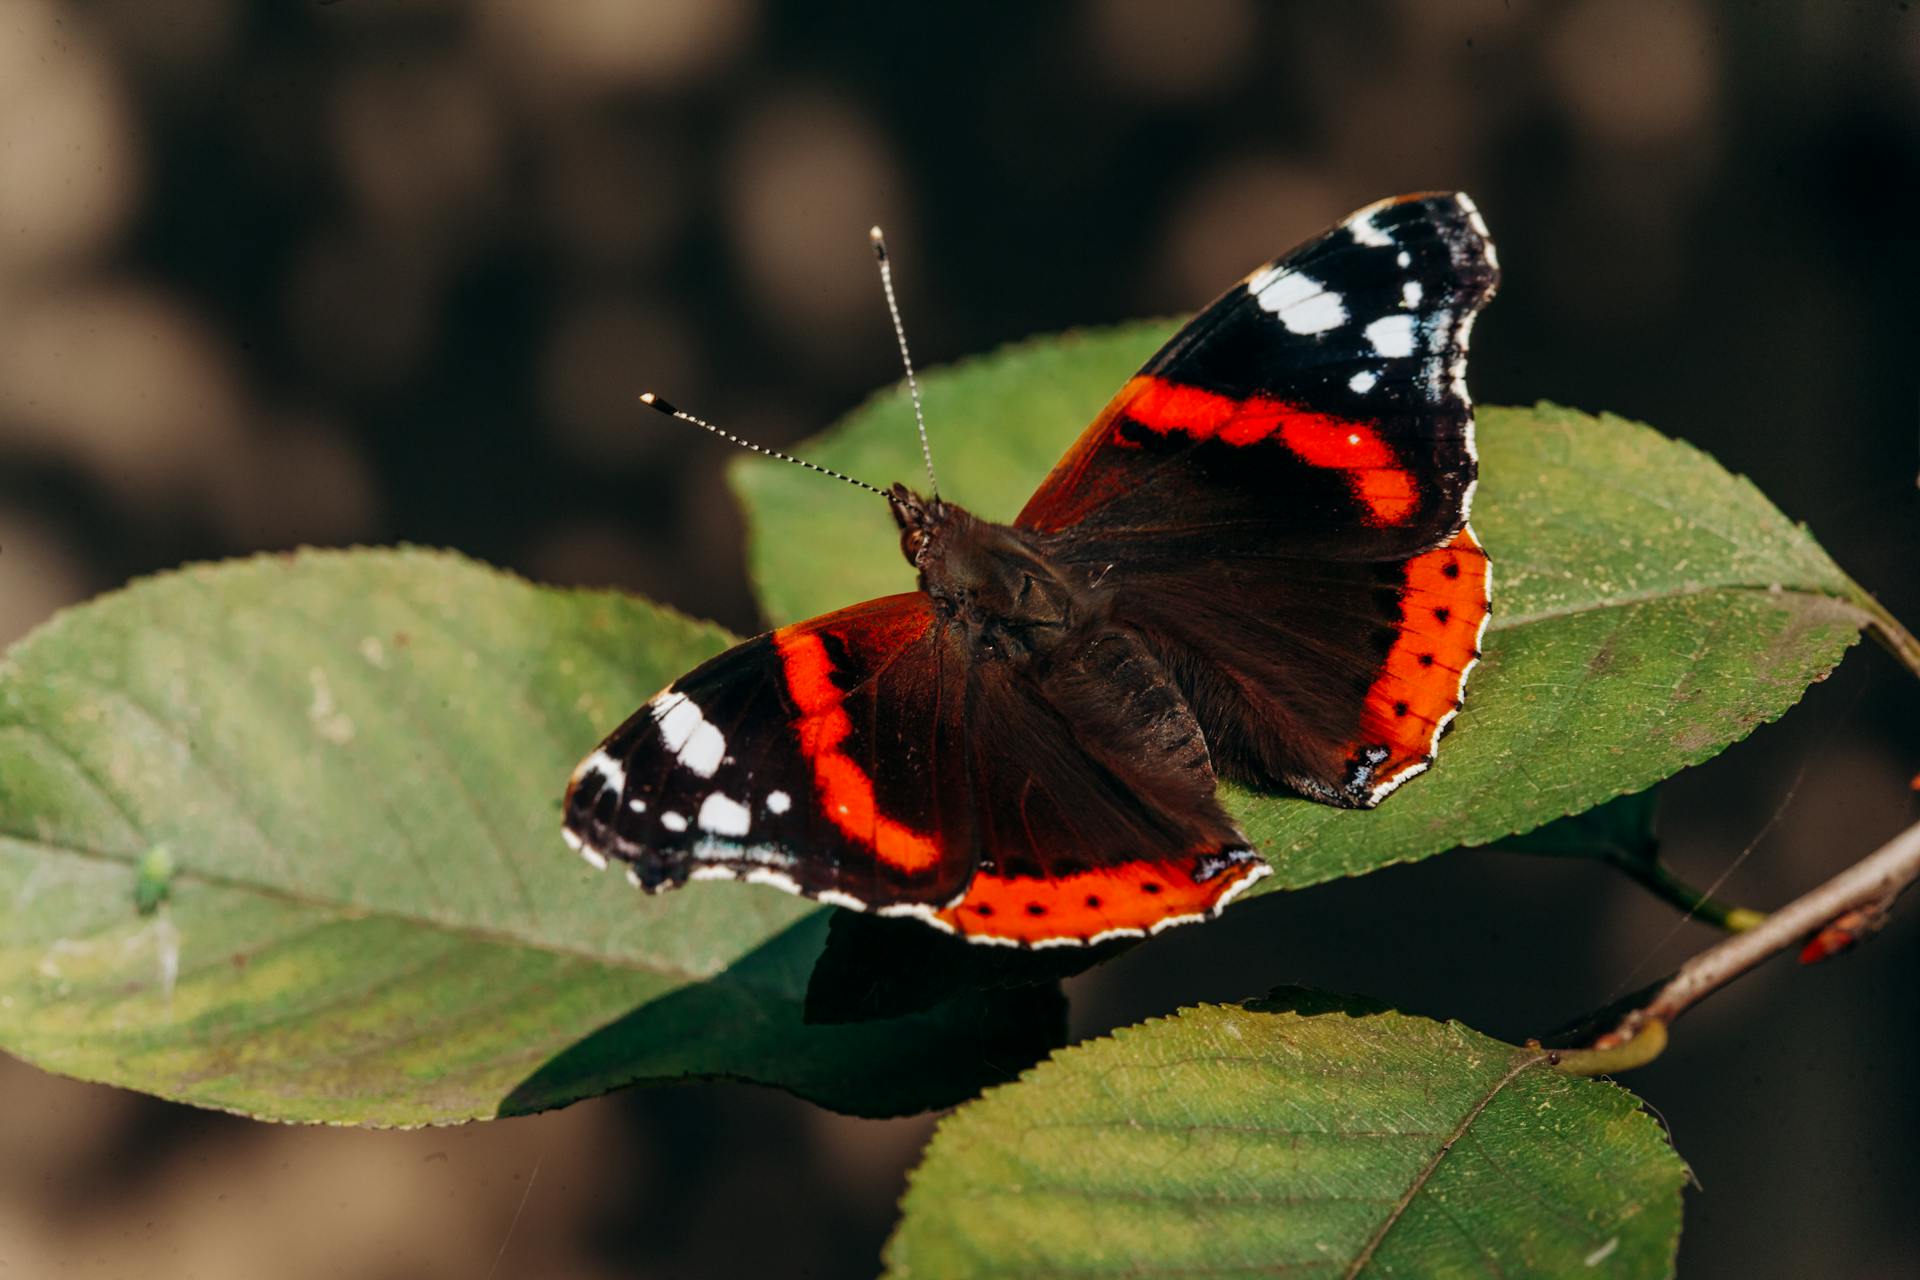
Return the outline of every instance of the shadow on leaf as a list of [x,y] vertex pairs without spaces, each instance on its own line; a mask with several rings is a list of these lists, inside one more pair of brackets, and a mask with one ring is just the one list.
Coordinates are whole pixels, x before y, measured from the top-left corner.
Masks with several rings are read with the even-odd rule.
[[724,1079],[771,1085],[837,1111],[862,1116],[900,1115],[957,1104],[988,1086],[1010,1079],[1064,1042],[1066,1002],[1056,983],[1046,980],[989,990],[953,986],[945,995],[893,1016],[829,1025],[810,1023],[804,1012],[806,983],[827,948],[830,916],[846,913],[821,911],[807,916],[710,979],[646,1002],[551,1057],[502,1098],[497,1115],[512,1116],[547,1110],[629,1085]]
[[899,1018],[931,1010],[947,1001],[969,996],[1014,1000],[1021,989],[1049,986],[1113,958],[1136,944],[1123,938],[1094,947],[1067,947],[1032,950],[972,944],[914,921],[838,910],[832,913],[826,944],[812,970],[805,1001],[805,1020],[812,1025],[835,1025]]

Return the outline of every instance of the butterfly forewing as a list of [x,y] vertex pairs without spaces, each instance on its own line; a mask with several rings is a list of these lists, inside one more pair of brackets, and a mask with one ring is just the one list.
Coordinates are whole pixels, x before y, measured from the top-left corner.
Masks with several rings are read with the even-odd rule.
[[1036,945],[1144,935],[1165,924],[1210,915],[1266,868],[1219,806],[1198,725],[1137,640],[1118,633],[1077,653],[1044,683],[969,658],[957,628],[937,617],[925,595],[914,592],[865,604],[749,640],[688,674],[644,706],[577,768],[567,799],[566,834],[591,862],[626,862],[636,883],[652,891],[706,878],[745,879],[853,908],[912,915],[978,941]]
[[569,788],[566,830],[586,855],[626,861],[639,884],[651,890],[704,878],[744,878],[863,909],[896,904],[945,905],[962,891],[973,873],[974,814],[965,800],[965,670],[945,658],[949,644],[921,593],[877,600],[749,640],[698,668],[655,697],[580,765]]
[[1184,328],[1131,379],[1032,497],[1017,522],[1041,536],[1050,556],[1107,573],[1121,617],[1144,631],[1191,697],[1223,775],[1258,785],[1288,787],[1333,804],[1370,806],[1427,763],[1456,708],[1488,614],[1488,567],[1466,524],[1477,468],[1464,362],[1474,318],[1497,287],[1498,266],[1481,217],[1464,195],[1410,196],[1380,203],[1239,283]]
[[1060,549],[1090,558],[1105,550],[1169,560],[1201,548],[1234,554],[1356,559],[1408,554],[1436,545],[1461,525],[1475,474],[1471,407],[1464,384],[1466,346],[1474,318],[1492,294],[1499,273],[1479,215],[1462,195],[1406,197],[1372,206],[1303,248],[1252,273],[1183,328],[1126,384],[1031,497],[1016,524],[1059,537]]

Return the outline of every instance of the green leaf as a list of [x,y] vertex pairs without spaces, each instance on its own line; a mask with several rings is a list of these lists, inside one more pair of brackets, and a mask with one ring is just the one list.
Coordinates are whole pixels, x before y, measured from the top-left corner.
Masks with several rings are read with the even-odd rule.
[[303,554],[186,570],[150,580],[62,616],[19,645],[0,672],[0,1047],[52,1070],[266,1118],[377,1124],[444,1122],[548,1108],[623,1084],[718,1076],[770,1083],[844,1110],[877,1115],[948,1104],[1058,1044],[1061,1004],[1053,989],[963,998],[909,1019],[826,1029],[802,1023],[807,978],[824,945],[827,913],[795,898],[741,886],[699,885],[653,900],[587,867],[558,839],[559,796],[571,766],[640,700],[730,640],[721,630],[615,594],[545,591],[450,555],[405,551]]
[[1114,1275],[1645,1277],[1670,1275],[1680,1228],[1683,1164],[1625,1089],[1553,1071],[1542,1052],[1505,1045],[1456,1024],[1342,1006],[1325,998],[1296,993],[1251,1006],[1194,1008],[1071,1049],[954,1113],[939,1128],[903,1199],[903,1218],[885,1254],[896,1280]]
[[[1829,672],[1868,619],[1858,587],[1746,480],[1730,475],[1705,454],[1636,423],[1542,404],[1532,409],[1483,408],[1478,415],[1482,477],[1472,519],[1494,562],[1494,609],[1483,662],[1469,682],[1465,708],[1433,769],[1371,812],[1340,811],[1296,799],[1230,789],[1226,800],[1277,870],[1253,892],[1298,887],[1513,834],[1648,785],[1712,755],[1794,704],[1808,684]],[[922,384],[944,495],[991,519],[1010,519],[1066,446],[1172,328],[1158,322],[1034,341],[924,376]],[[781,622],[913,586],[885,504],[828,486],[810,471],[746,459],[732,473],[749,515],[750,563],[771,618]],[[802,452],[810,458],[876,482],[919,477],[918,447],[904,394],[883,393]]]

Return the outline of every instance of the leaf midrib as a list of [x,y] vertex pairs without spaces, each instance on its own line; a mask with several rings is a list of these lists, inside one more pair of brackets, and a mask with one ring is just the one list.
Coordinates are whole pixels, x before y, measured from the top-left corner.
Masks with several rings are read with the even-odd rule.
[[1870,619],[1869,615],[1847,596],[1809,587],[1743,583],[1720,583],[1693,581],[1608,597],[1603,600],[1587,600],[1515,614],[1500,612],[1496,585],[1494,609],[1487,629],[1494,632],[1518,628],[1536,623],[1643,604],[1682,599],[1720,592],[1761,595],[1775,599],[1794,597],[1832,605],[1864,626]]
[[1363,1274],[1375,1254],[1447,1157],[1497,1095],[1528,1069],[1547,1061],[1547,1054],[1539,1053],[1522,1057],[1481,1096],[1420,1170],[1387,1217],[1357,1255],[1344,1274],[1345,1280],[1353,1280]]
[[[451,922],[395,908],[343,902],[287,888],[191,868],[179,868],[170,876],[173,882],[191,882],[328,913],[344,921],[380,919],[494,945],[506,945],[582,961],[604,967],[681,979],[689,983],[707,981],[717,975],[699,973],[669,964],[643,962],[626,957],[597,953],[551,941],[471,924]],[[0,842],[43,854],[63,856],[90,863],[114,865],[132,870],[137,867],[137,856],[71,844],[55,843],[9,831],[0,831]]]

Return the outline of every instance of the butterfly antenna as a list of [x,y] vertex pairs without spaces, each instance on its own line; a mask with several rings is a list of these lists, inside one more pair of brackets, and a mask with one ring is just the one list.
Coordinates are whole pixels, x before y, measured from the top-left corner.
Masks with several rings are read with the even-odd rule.
[[926,468],[933,498],[938,499],[938,488],[933,465],[920,395],[893,283],[890,261],[881,228],[875,226],[870,229],[870,240],[875,253],[885,296],[904,367]]
[[835,470],[741,438],[705,420],[681,410],[648,391],[639,397],[642,403],[666,415],[702,428],[734,444],[759,454],[797,465],[821,473],[883,497],[889,496],[884,490]]

